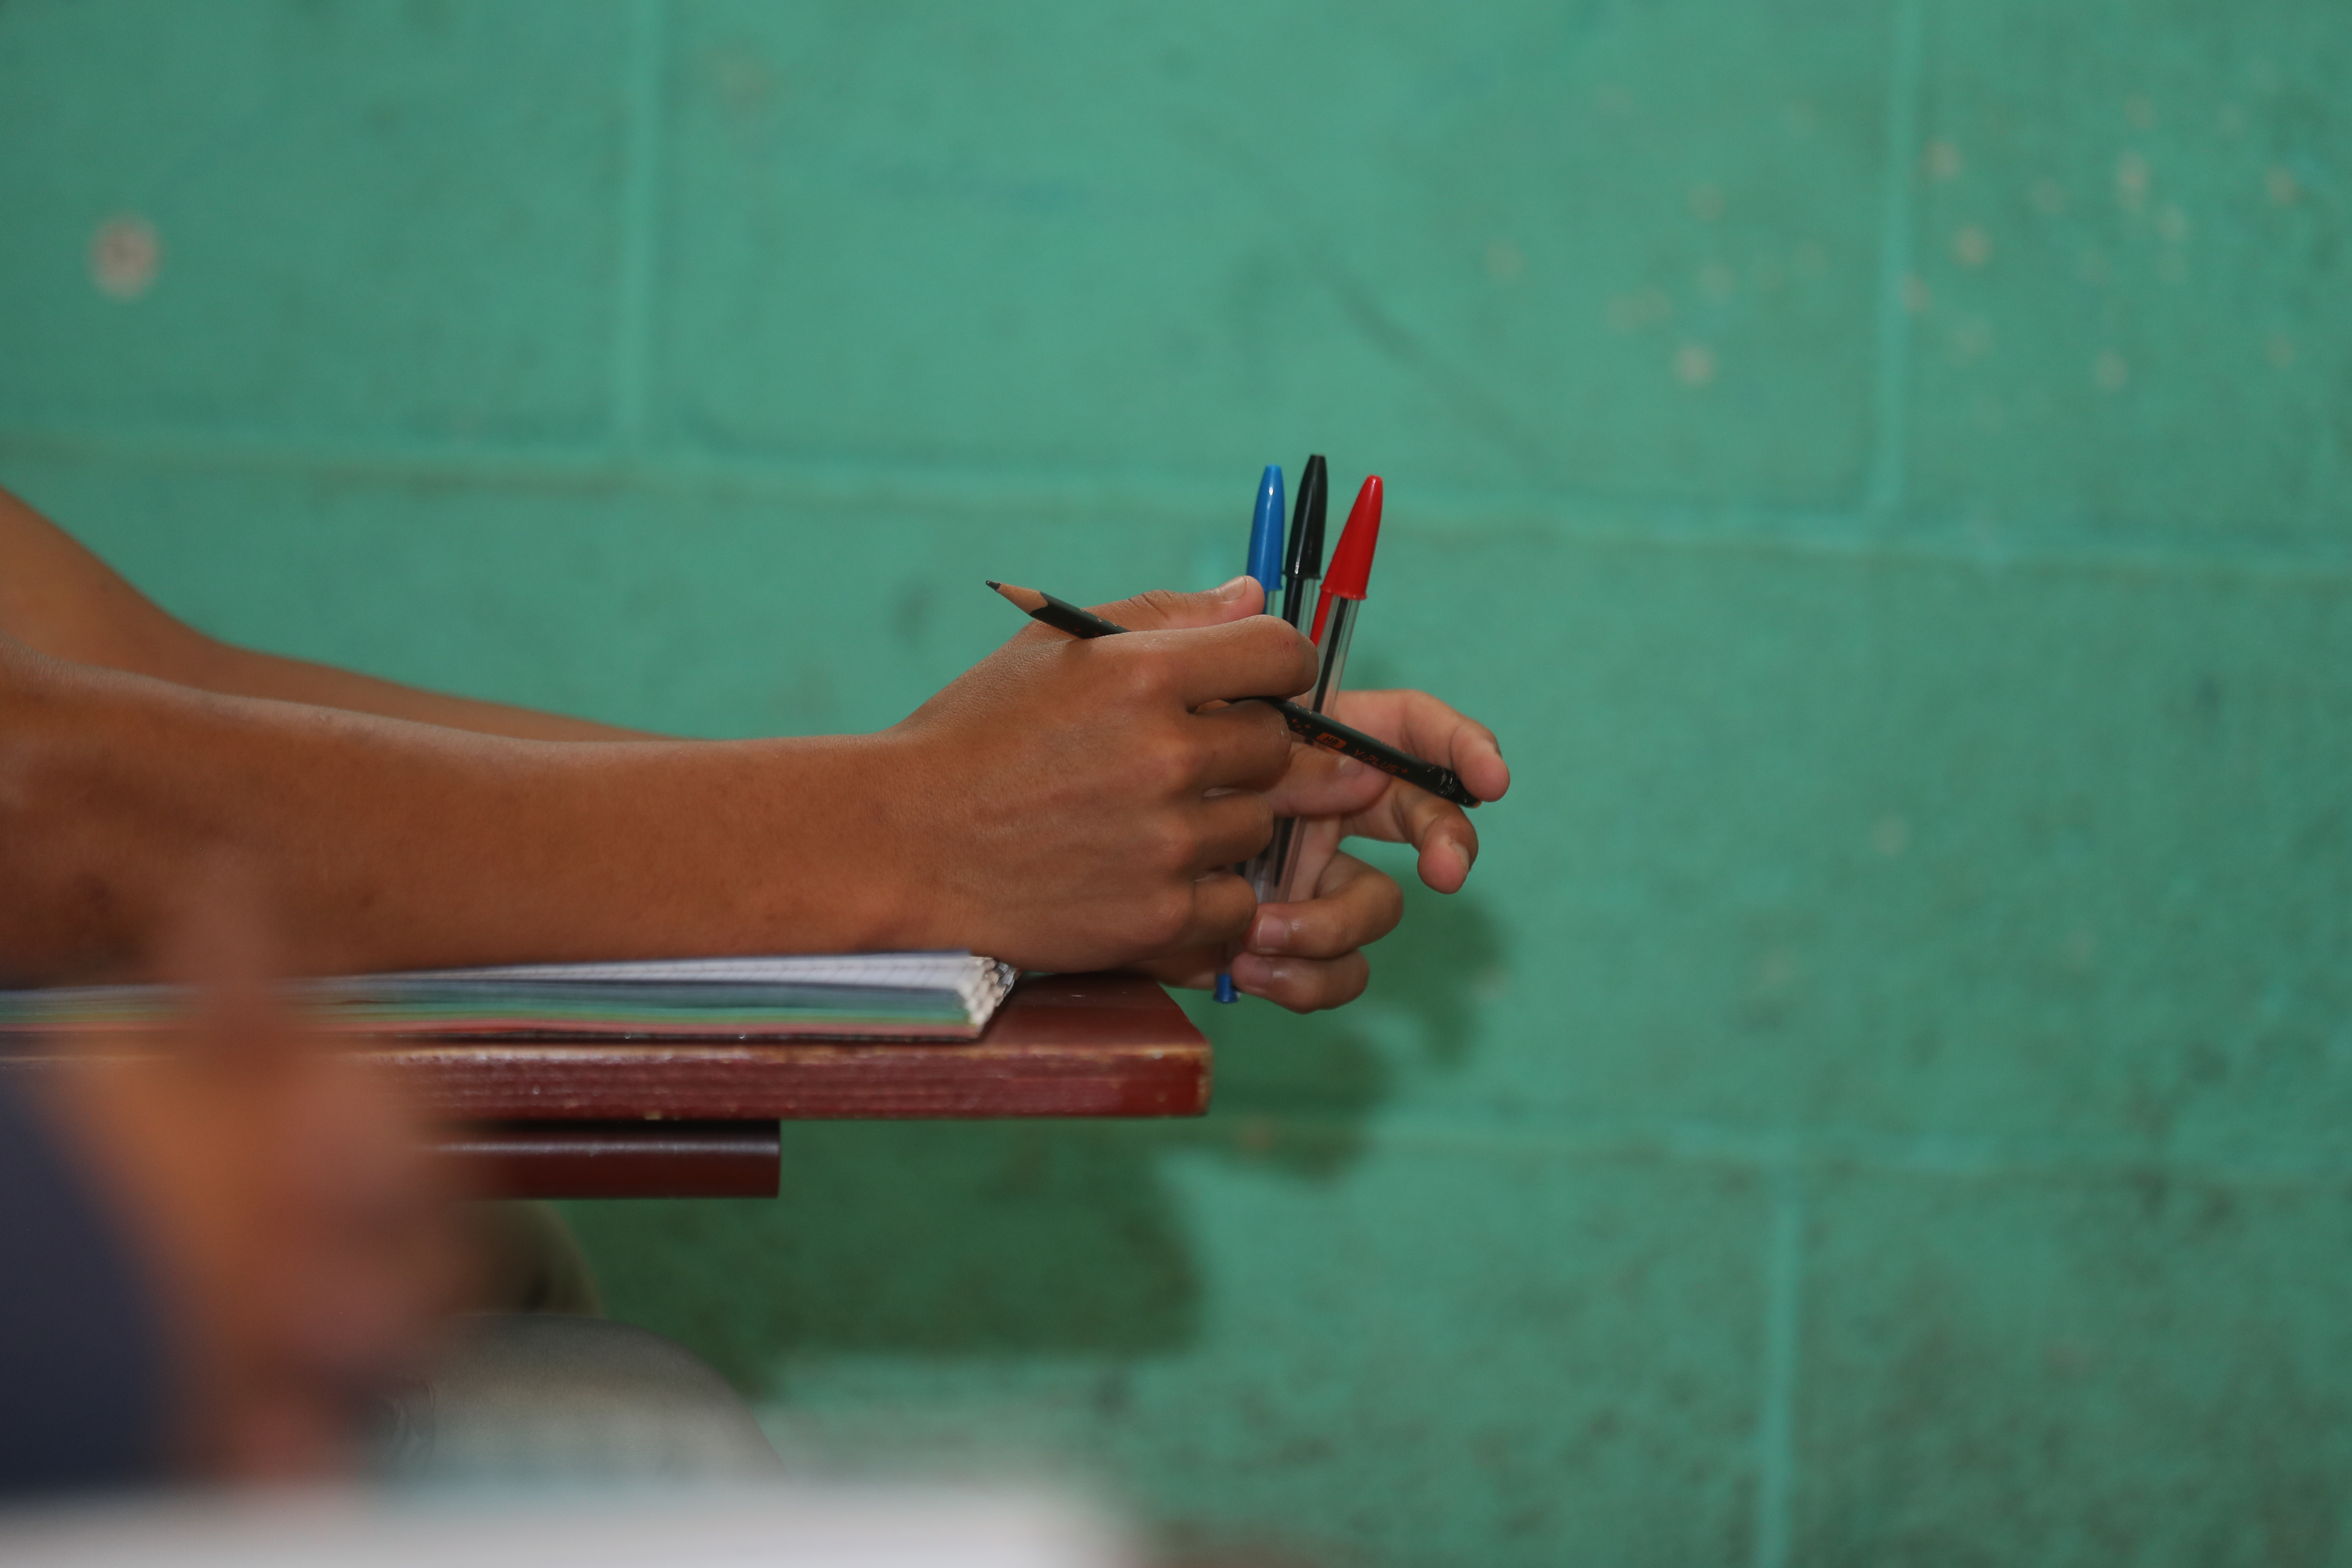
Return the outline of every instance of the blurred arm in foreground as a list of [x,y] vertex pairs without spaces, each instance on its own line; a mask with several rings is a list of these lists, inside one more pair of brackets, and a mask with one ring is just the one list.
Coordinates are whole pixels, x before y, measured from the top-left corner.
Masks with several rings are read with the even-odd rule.
[[459,1284],[439,1205],[398,1104],[353,1059],[315,1047],[270,1002],[252,927],[228,910],[190,925],[170,971],[200,981],[198,1010],[168,1037],[75,1043],[68,1058],[0,1082],[11,1181],[0,1188],[0,1220],[16,1280],[0,1312],[0,1494],[111,1489],[169,1481],[296,1481],[351,1476],[392,1376],[413,1370],[425,1327]]

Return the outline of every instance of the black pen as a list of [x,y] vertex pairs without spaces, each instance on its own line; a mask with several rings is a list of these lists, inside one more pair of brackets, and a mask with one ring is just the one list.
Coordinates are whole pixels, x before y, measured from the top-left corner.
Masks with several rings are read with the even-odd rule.
[[[1277,710],[1294,734],[1319,748],[1337,752],[1467,808],[1481,804],[1451,768],[1423,761],[1340,722],[1278,697],[1254,697],[1236,700],[1265,702]],[[987,585],[1036,620],[1082,639],[1125,634],[1129,629],[1050,594],[989,580]]]
[[[1296,629],[1307,631],[1307,618],[1316,611],[1323,572],[1324,544],[1328,508],[1328,463],[1323,454],[1312,454],[1303,469],[1289,534],[1282,617]],[[1262,903],[1286,896],[1294,839],[1300,825],[1296,817],[1278,818],[1270,845],[1252,863],[1252,887]]]
[[1295,628],[1305,631],[1304,617],[1313,612],[1323,573],[1324,542],[1328,505],[1328,464],[1321,453],[1310,456],[1302,473],[1289,533],[1281,616]]

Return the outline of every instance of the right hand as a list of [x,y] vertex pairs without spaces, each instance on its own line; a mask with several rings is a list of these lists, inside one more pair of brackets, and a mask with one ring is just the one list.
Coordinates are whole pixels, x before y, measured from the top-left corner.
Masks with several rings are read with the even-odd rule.
[[887,869],[919,903],[903,923],[914,945],[971,947],[1028,968],[1075,971],[1118,967],[1178,949],[1237,942],[1248,930],[1256,907],[1245,882],[1230,869],[1268,841],[1273,813],[1261,792],[1283,776],[1292,747],[1283,719],[1265,704],[1221,701],[1304,690],[1316,673],[1312,644],[1277,618],[1262,615],[1264,593],[1246,577],[1203,594],[1153,593],[1097,608],[1133,635],[1083,641],[1034,623],[887,733],[907,818],[896,824],[900,859]]

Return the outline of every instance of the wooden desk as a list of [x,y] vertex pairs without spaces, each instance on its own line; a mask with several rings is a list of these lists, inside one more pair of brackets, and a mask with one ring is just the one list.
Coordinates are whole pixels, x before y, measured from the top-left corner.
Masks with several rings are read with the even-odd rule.
[[1206,1111],[1211,1088],[1211,1047],[1159,984],[1137,976],[1091,974],[1029,977],[1020,983],[978,1042],[946,1045],[835,1044],[392,1042],[369,1052],[439,1121],[438,1146],[472,1190],[517,1197],[773,1196],[779,1186],[781,1120],[1190,1116]]

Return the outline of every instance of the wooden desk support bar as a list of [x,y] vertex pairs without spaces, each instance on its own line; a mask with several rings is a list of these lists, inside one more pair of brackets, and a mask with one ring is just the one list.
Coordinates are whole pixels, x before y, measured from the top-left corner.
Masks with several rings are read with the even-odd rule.
[[434,1152],[447,1163],[453,1186],[473,1196],[507,1198],[698,1197],[774,1197],[780,1185],[780,1131],[777,1121],[703,1122],[524,1121],[445,1126],[429,1134]]
[[952,1044],[747,1044],[681,1041],[582,1044],[426,1041],[388,1043],[369,1051],[429,1114],[454,1121],[716,1121],[1043,1117],[1153,1117],[1202,1114],[1210,1092],[1210,1046],[1172,1000],[1150,979],[1122,975],[1055,975],[1024,979],[978,1042]]

